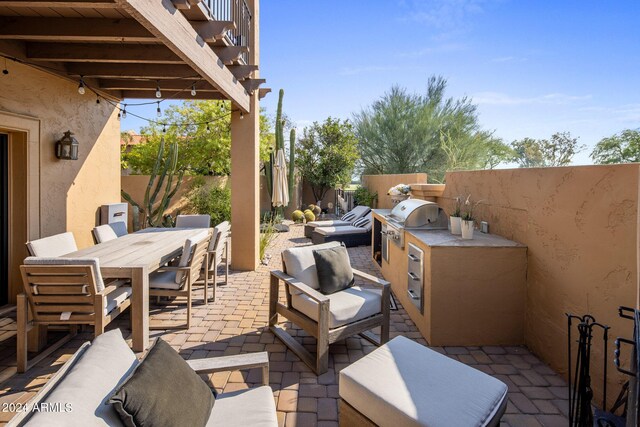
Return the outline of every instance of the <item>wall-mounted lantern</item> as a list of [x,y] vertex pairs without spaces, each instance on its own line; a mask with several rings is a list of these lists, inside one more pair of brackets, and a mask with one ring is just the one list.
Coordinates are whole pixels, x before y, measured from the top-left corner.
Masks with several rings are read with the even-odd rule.
[[63,138],[56,142],[55,148],[56,150],[56,157],[59,159],[74,160],[78,160],[78,150],[79,144],[77,140],[73,137],[73,133],[70,131],[65,131]]

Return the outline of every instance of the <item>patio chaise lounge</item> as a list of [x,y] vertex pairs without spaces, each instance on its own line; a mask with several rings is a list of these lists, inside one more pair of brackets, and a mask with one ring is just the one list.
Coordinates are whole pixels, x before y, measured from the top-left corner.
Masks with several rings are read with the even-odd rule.
[[338,220],[311,221],[305,224],[304,233],[306,238],[311,238],[314,230],[319,227],[333,227],[353,225],[353,222],[367,215],[372,210],[366,206],[356,206],[349,212],[344,215]]
[[319,244],[331,242],[343,242],[347,247],[364,246],[371,245],[372,217],[371,212],[368,215],[358,220],[354,221],[353,225],[325,227],[317,227],[312,234],[312,243]]
[[[26,406],[25,410],[12,419],[8,426],[36,425],[41,426],[89,426],[93,425],[124,426],[113,404],[106,403],[112,394],[128,377],[131,372],[140,363],[123,338],[120,330],[116,329],[97,337],[92,343],[87,342],[69,359]],[[272,390],[268,385],[269,379],[269,365],[267,353],[262,352],[222,357],[186,360],[186,362],[197,374],[207,374],[244,369],[261,368],[263,386],[217,395],[207,425],[230,427],[274,427],[278,425]],[[62,407],[57,411],[34,411],[33,408],[43,408],[45,403]],[[151,389],[150,394],[158,391]]]

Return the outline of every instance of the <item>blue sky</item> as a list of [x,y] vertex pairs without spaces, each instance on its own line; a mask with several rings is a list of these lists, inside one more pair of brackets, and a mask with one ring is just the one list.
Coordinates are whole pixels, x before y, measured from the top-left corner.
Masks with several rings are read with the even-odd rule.
[[[261,75],[273,91],[261,103],[271,115],[275,112],[278,88],[285,88],[284,111],[300,128],[329,116],[347,118],[378,98],[395,83],[413,92],[424,92],[429,75],[441,75],[448,80],[448,96],[470,96],[478,106],[481,126],[508,142],[525,137],[544,138],[557,131],[568,131],[589,147],[574,159],[575,164],[591,163],[588,155],[596,141],[624,129],[640,127],[640,0],[605,1],[599,0],[538,1],[532,0],[328,0],[323,1],[261,0]],[[141,123],[130,116],[122,124],[123,129],[138,129]],[[155,107],[135,110],[147,117],[154,117]]]

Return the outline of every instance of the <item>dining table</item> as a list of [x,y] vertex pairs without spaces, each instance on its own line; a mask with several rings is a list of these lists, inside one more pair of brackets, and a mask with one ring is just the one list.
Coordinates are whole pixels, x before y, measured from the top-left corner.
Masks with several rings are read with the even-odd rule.
[[156,270],[181,254],[184,244],[187,239],[196,237],[208,229],[200,228],[147,228],[130,234],[64,255],[63,257],[76,258],[98,258],[101,274],[104,279],[130,279],[132,290],[130,311],[132,334],[132,351],[141,352],[149,346],[149,274]]

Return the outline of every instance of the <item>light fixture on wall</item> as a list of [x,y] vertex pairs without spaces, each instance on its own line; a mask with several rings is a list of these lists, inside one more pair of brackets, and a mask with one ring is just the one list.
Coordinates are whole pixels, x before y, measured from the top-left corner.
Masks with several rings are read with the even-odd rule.
[[56,156],[59,159],[74,160],[78,160],[78,150],[79,144],[77,140],[73,137],[73,133],[70,131],[65,131],[63,138],[56,142],[55,146]]

